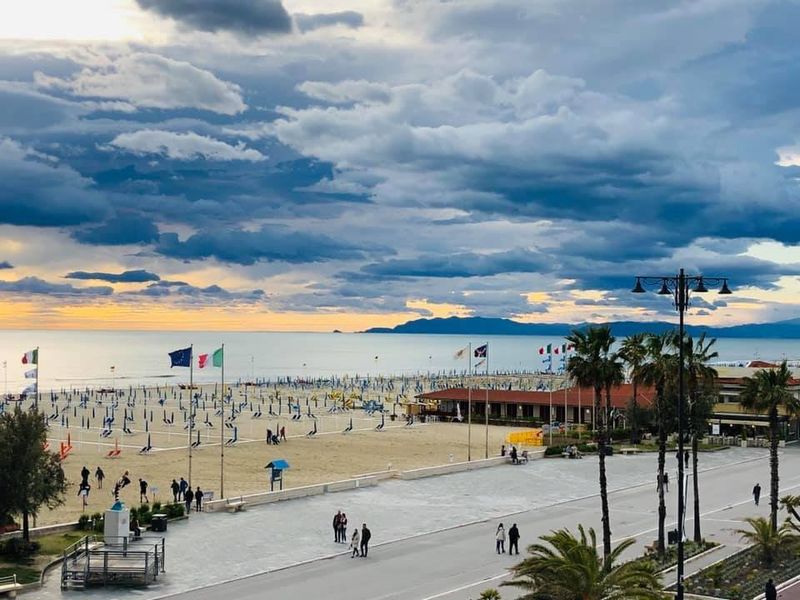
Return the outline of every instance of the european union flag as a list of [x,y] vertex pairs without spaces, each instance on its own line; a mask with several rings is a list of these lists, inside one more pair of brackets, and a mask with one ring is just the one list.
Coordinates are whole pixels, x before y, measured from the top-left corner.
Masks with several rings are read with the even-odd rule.
[[180,367],[190,367],[192,359],[192,347],[181,349],[168,353],[171,361],[171,367],[179,366]]

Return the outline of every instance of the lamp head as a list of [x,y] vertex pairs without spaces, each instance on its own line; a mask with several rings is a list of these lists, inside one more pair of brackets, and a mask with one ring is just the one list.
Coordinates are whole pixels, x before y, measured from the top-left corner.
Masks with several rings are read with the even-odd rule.
[[696,286],[694,290],[692,290],[696,293],[704,293],[708,291],[703,282],[703,278],[701,277],[700,277]]
[[631,290],[633,294],[634,293],[644,293],[645,291],[641,284],[641,281],[639,277],[636,278],[636,283],[635,287]]
[[658,293],[660,295],[670,295],[671,293],[667,285],[666,281],[662,281],[662,286]]
[[723,280],[723,284],[721,290],[720,288],[719,294],[724,295],[728,295],[732,294],[732,293],[728,286],[727,280]]

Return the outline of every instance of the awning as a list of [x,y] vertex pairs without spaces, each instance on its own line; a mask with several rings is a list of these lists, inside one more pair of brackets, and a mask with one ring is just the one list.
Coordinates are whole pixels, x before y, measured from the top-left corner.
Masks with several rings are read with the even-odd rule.
[[290,468],[289,464],[286,460],[282,459],[278,459],[268,463],[265,468],[269,468],[277,470],[284,470]]

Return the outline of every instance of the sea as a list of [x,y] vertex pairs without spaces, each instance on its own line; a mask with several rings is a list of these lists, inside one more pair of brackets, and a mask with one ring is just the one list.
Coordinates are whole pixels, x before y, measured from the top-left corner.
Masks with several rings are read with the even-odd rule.
[[[471,343],[473,349],[488,343],[488,368],[490,372],[530,372],[547,370],[549,365],[539,350],[549,344],[556,346],[564,343],[563,339],[535,336],[486,336],[399,334],[233,332],[181,332],[0,330],[0,364],[4,393],[19,393],[32,381],[24,376],[32,367],[21,362],[24,352],[39,347],[40,390],[50,390],[173,384],[189,382],[189,368],[171,367],[168,352],[192,346],[195,358],[193,377],[196,383],[219,382],[220,372],[210,364],[201,370],[196,366],[199,354],[210,354],[225,343],[225,381],[275,381],[280,378],[311,379],[350,376],[406,376],[466,372],[467,358],[455,359],[453,354]],[[715,345],[720,361],[735,363],[756,360],[800,360],[800,339],[749,339],[719,338]],[[552,355],[552,369],[557,370],[561,363],[561,355]],[[485,372],[486,364],[479,366],[479,372]]]

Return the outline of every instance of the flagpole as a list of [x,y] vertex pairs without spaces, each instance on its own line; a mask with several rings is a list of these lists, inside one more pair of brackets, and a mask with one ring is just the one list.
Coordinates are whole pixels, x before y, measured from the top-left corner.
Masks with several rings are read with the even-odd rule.
[[224,375],[224,342],[221,347],[222,351],[221,378],[221,407],[220,430],[220,498],[224,498],[224,418],[224,404],[225,400]]
[[39,355],[39,348],[37,345],[36,350],[36,391],[34,405],[35,403],[35,409],[38,413],[39,395],[39,362],[40,364]]
[[[553,380],[552,367],[549,380],[549,422],[548,426],[549,438],[549,446],[552,446],[552,434],[553,414],[552,412],[553,408],[552,404]],[[552,354],[551,359],[552,361]]]
[[485,358],[486,364],[486,375],[487,379],[486,386],[485,417],[485,458],[488,459],[489,449],[489,431],[488,427],[489,423],[489,359],[488,340],[486,343],[486,354]]
[[468,347],[468,419],[468,462],[471,461],[471,417],[472,413],[471,402],[471,393],[472,361],[471,362],[472,355],[472,346],[470,341]]
[[188,479],[189,489],[191,489],[192,463],[192,449],[193,417],[193,343],[190,346],[190,379],[189,386],[190,396],[188,432]]

